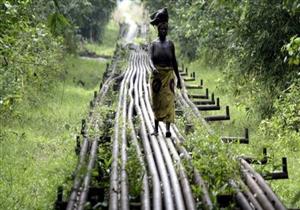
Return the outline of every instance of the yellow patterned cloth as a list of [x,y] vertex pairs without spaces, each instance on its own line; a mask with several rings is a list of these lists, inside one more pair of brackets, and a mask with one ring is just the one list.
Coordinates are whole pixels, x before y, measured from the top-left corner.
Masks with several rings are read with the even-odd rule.
[[174,100],[175,96],[174,89],[174,73],[173,68],[169,67],[167,67],[155,66],[158,71],[158,73],[156,74],[152,74],[151,79],[152,101],[152,106],[156,120],[161,121],[167,122],[174,123],[175,113],[175,104]]

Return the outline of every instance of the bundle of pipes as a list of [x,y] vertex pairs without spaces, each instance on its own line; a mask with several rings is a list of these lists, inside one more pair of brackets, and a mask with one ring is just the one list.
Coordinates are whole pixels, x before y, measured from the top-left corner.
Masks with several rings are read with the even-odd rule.
[[[244,180],[244,181],[255,199],[256,200],[257,209],[263,209],[270,210],[274,209],[279,210],[285,210],[286,208],[271,189],[261,175],[256,172],[250,165],[248,162],[243,159],[240,159],[241,164],[241,168]],[[257,204],[258,202],[260,205]]]
[[[107,66],[105,75],[110,75],[105,82],[101,87],[99,93],[94,92],[94,99],[90,102],[91,108],[90,113],[88,117],[88,122],[84,121],[83,120],[83,124],[81,133],[83,136],[83,140],[81,144],[77,142],[77,149],[80,147],[79,158],[78,164],[74,173],[75,178],[74,179],[72,190],[68,201],[66,209],[69,210],[80,210],[84,209],[88,194],[90,186],[91,178],[91,174],[96,162],[98,146],[99,136],[94,137],[90,138],[87,132],[87,125],[89,124],[92,130],[97,131],[100,127],[101,119],[98,113],[94,112],[95,107],[101,105],[104,101],[106,95],[114,80],[119,78],[114,76],[116,69],[116,63],[119,57],[115,56],[115,57],[112,61],[111,69],[108,64]],[[82,174],[83,169],[87,167],[86,173]],[[88,155],[88,159],[86,158]]]
[[[129,66],[126,72],[120,88],[119,103],[116,114],[113,145],[113,160],[111,169],[109,210],[124,209],[130,209],[130,203],[128,193],[128,176],[126,172],[127,151],[126,148],[128,144],[133,144],[136,149],[138,158],[144,172],[141,194],[141,209],[196,209],[196,204],[191,189],[190,185],[179,155],[180,151],[177,150],[172,140],[179,143],[178,130],[172,129],[174,134],[172,139],[164,138],[163,135],[155,136],[149,135],[153,130],[154,115],[151,108],[150,99],[150,94],[148,82],[149,70],[149,62],[147,54],[141,50],[136,50],[130,54]],[[196,173],[197,181],[201,183],[202,188],[206,194],[203,205],[211,209],[212,205],[204,183],[199,173]],[[127,142],[126,137],[126,124],[130,129],[131,142]],[[137,126],[133,122],[133,113],[136,113],[139,123]],[[118,160],[120,156],[121,164],[118,168]],[[141,140],[141,144],[137,140],[137,134]],[[120,126],[117,120],[121,120],[122,124]],[[140,131],[136,134],[136,126]],[[145,153],[143,158],[142,151]],[[121,136],[119,134],[121,129]]]

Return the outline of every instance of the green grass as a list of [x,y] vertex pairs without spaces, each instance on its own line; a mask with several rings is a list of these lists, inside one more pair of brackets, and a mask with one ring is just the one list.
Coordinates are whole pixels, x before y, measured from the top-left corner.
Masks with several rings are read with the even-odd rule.
[[188,82],[188,84],[200,84],[200,79],[203,79],[204,84],[204,88],[200,90],[189,90],[189,92],[197,94],[204,94],[207,87],[209,90],[209,96],[211,99],[211,94],[214,92],[215,100],[219,97],[220,101],[221,110],[217,111],[203,111],[200,113],[204,116],[221,115],[225,115],[225,107],[228,106],[230,107],[230,121],[216,122],[212,122],[211,125],[214,130],[221,135],[226,136],[230,135],[237,136],[242,135],[244,131],[244,128],[249,128],[251,133],[255,133],[260,120],[259,114],[253,113],[249,114],[246,110],[247,105],[240,98],[235,96],[224,87],[224,75],[220,69],[214,68],[210,68],[202,65],[200,61],[192,62],[188,67],[190,73],[195,72],[196,76],[196,82]]
[[[58,185],[66,185],[66,181],[73,171],[75,167],[77,159],[74,154],[75,138],[80,132],[80,127],[81,119],[86,117],[89,103],[93,96],[93,92],[98,89],[98,85],[106,66],[104,62],[88,60],[83,60],[76,57],[67,57],[65,68],[66,72],[65,81],[58,81],[56,87],[46,93],[38,92],[34,107],[31,102],[25,101],[17,107],[17,114],[11,119],[1,122],[0,156],[0,209],[26,209],[30,210],[37,209],[52,209],[56,194],[56,189]],[[79,79],[84,82],[84,86],[78,83]]]
[[[210,93],[215,92],[215,97],[220,97],[221,111],[201,112],[203,116],[225,114],[225,107],[226,105],[230,106],[230,115],[231,121],[215,122],[210,123],[212,128],[219,134],[223,136],[242,136],[243,134],[244,128],[249,128],[250,140],[250,144],[246,145],[232,144],[231,147],[232,151],[238,156],[243,155],[255,157],[259,158],[262,157],[262,148],[267,146],[271,159],[269,164],[267,167],[261,166],[257,167],[258,172],[268,169],[272,171],[275,167],[275,165],[280,165],[281,161],[281,157],[288,157],[288,162],[289,180],[275,180],[269,182],[273,189],[288,207],[300,207],[300,199],[294,204],[292,204],[299,189],[300,183],[300,156],[299,151],[295,152],[291,152],[287,145],[282,144],[280,149],[274,150],[272,143],[266,139],[262,139],[258,129],[261,119],[258,113],[246,111],[248,106],[247,102],[241,100],[242,97],[235,96],[220,85],[226,84],[224,75],[220,69],[216,68],[209,68],[205,66],[198,60],[188,65],[189,73],[195,72],[197,80],[196,82],[188,82],[192,84],[199,84],[200,79],[204,79],[204,88],[209,88]],[[200,93],[204,94],[205,89],[201,90],[194,90],[188,92]],[[242,93],[247,96],[247,94],[252,98],[251,93]],[[281,168],[277,168],[278,171]]]
[[102,56],[112,56],[115,49],[115,46],[118,34],[118,26],[116,22],[112,21],[111,20],[108,24],[104,33],[103,40],[104,40],[101,44],[97,43],[89,42],[84,44],[83,48],[86,49],[91,52],[95,52],[97,55]]

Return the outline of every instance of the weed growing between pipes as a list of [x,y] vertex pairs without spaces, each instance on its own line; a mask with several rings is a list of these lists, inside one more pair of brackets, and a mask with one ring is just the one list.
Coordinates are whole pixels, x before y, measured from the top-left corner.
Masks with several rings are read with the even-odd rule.
[[136,150],[133,145],[130,145],[128,148],[127,153],[128,151],[128,159],[126,167],[127,175],[128,173],[129,192],[130,200],[139,201],[140,196],[142,189],[142,181],[145,173],[138,159]]
[[[234,153],[230,151],[230,145],[222,143],[220,140],[220,136],[216,135],[212,135],[208,134],[207,129],[200,123],[198,118],[193,117],[189,110],[184,110],[185,115],[177,119],[176,124],[180,130],[184,130],[187,123],[191,123],[194,127],[194,131],[187,134],[182,133],[185,139],[183,145],[191,155],[192,159],[192,163],[195,168],[200,171],[203,178],[207,183],[209,183],[208,187],[213,196],[210,196],[216,199],[212,201],[216,207],[217,205],[216,195],[224,195],[233,194],[234,190],[229,186],[229,179],[239,179],[239,168]],[[184,160],[183,163],[190,179],[191,179],[193,173],[193,169],[191,168],[188,160]],[[192,185],[192,189],[194,194],[197,198],[201,198],[202,194],[202,190],[196,185]]]

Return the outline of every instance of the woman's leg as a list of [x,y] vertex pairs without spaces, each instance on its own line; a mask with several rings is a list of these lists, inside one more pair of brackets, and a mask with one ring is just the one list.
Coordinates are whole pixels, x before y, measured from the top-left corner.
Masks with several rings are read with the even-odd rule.
[[158,135],[158,131],[159,121],[157,120],[155,120],[155,125],[154,132],[150,135],[154,135],[157,136]]
[[157,120],[155,120],[155,132],[158,133],[158,131],[159,121]]
[[166,122],[166,137],[171,137],[170,126],[170,122]]

